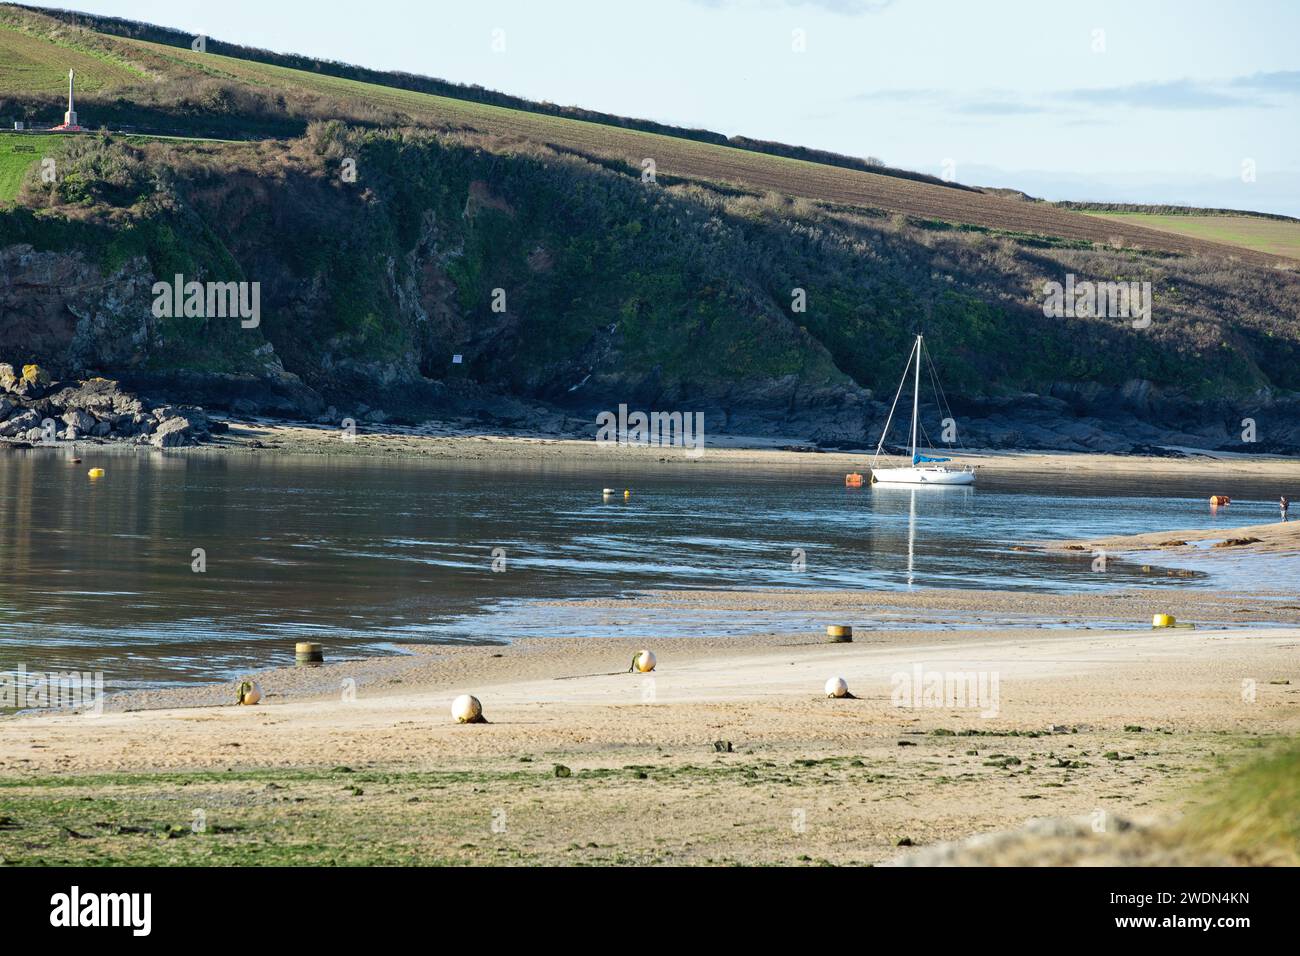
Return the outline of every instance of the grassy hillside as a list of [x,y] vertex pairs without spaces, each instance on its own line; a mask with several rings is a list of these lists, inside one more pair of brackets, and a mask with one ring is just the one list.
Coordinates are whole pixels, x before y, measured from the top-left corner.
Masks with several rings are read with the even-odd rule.
[[[228,43],[216,38],[207,38],[207,52],[242,60],[284,67],[299,73],[348,79],[388,88],[420,92],[540,114],[583,120],[599,124],[656,133],[832,165],[941,184],[954,189],[969,188],[955,183],[946,183],[934,176],[889,167],[877,158],[847,156],[827,151],[683,127],[547,102],[538,102],[473,85],[466,85],[404,72],[371,70],[365,67],[290,53],[282,53]],[[27,7],[22,9],[51,18],[74,27],[84,27],[100,44],[107,36],[142,40],[165,47],[187,50],[195,39],[184,31],[118,18],[67,11]]]
[[[708,407],[728,416],[754,409],[840,436],[862,427],[866,389],[890,393],[915,331],[926,332],[951,399],[975,408],[1033,393],[1054,396],[1051,415],[1116,409],[1155,386],[1140,414],[1207,422],[1197,403],[1214,401],[1214,420],[1242,417],[1221,403],[1300,389],[1300,275],[1274,256],[1027,201],[642,130],[512,108],[82,30],[35,14],[0,7],[0,32],[18,36],[32,63],[38,49],[75,50],[130,75],[104,73],[106,87],[78,104],[86,121],[178,135],[26,137],[44,149],[62,142],[58,182],[41,183],[28,154],[8,153],[6,193],[18,202],[0,213],[0,253],[31,245],[6,263],[14,278],[0,289],[0,337],[22,350],[4,361],[40,360],[57,369],[151,376],[278,376],[280,364],[329,401],[365,401],[390,411],[465,389],[591,406]],[[263,321],[253,333],[216,319],[152,320],[148,290],[177,273],[202,281],[260,283]],[[1152,283],[1155,323],[1143,331],[1121,318],[1048,318],[1043,313],[1043,285],[1070,273],[1095,280]],[[48,97],[0,87],[0,110],[50,112]],[[642,182],[641,159],[657,161],[657,183]],[[242,142],[185,140],[213,132]],[[355,161],[356,181],[340,176],[343,160]],[[805,290],[807,309],[795,309],[794,290]],[[491,307],[499,289],[510,304]]]
[[76,71],[78,89],[88,93],[100,91],[139,81],[146,74],[121,61],[115,61],[109,54],[88,49],[78,43],[74,31],[56,32],[49,36],[35,37],[12,28],[12,24],[0,9],[0,66],[0,89],[25,91],[35,94],[50,94],[52,105],[56,110],[61,97],[65,102],[69,69]]
[[1300,260],[1300,221],[1285,218],[1244,215],[1208,215],[1094,212],[1088,214],[1116,221],[1264,253]]
[[[574,107],[534,101],[486,89],[407,73],[379,71],[344,63],[241,46],[206,37],[206,52],[226,59],[284,68],[308,86],[313,78],[335,78],[358,81],[377,92],[385,90],[410,91],[536,114],[582,120],[602,125],[654,133],[842,167],[937,184],[957,191],[970,187],[944,181],[935,176],[889,167],[878,159],[854,157],[816,149],[680,127]],[[130,71],[165,82],[201,76],[234,78],[234,74],[203,60],[185,62],[173,54],[190,52],[193,37],[183,31],[111,17],[9,4],[0,8],[0,23],[24,36],[14,44],[24,50],[34,41],[51,40],[61,47],[73,47],[123,65]],[[140,40],[146,42],[132,47],[118,40]],[[45,78],[51,82],[56,78],[52,71]]]
[[[1151,229],[1118,220],[1103,221],[1044,203],[1028,203],[950,184],[901,178],[897,171],[868,171],[719,144],[695,130],[668,135],[620,126],[621,117],[598,122],[385,85],[210,52],[196,53],[185,47],[92,32],[26,9],[0,7],[0,33],[16,34],[29,60],[56,58],[59,49],[38,50],[39,44],[70,44],[108,62],[125,64],[138,79],[134,86],[120,74],[102,81],[125,91],[134,108],[123,110],[119,96],[88,94],[82,110],[90,125],[144,125],[153,131],[236,137],[241,129],[248,135],[300,135],[312,119],[339,119],[375,127],[416,126],[437,131],[482,133],[503,142],[516,139],[576,152],[639,174],[644,159],[654,159],[662,182],[703,181],[757,193],[772,192],[936,222],[1143,250],[1236,256],[1265,266],[1284,261],[1265,251],[1227,247],[1204,238]],[[15,115],[38,108],[27,86],[0,84],[0,120],[7,101]],[[353,69],[361,76],[381,75]],[[157,34],[138,25],[143,35]],[[57,112],[45,106],[45,117]]]
[[613,160],[638,173],[645,158],[654,159],[660,179],[669,182],[696,180],[729,185],[758,193],[771,192],[906,215],[920,219],[1091,242],[1179,252],[1203,251],[1212,248],[1195,236],[1188,242],[1144,229],[1133,230],[1098,223],[1048,204],[1027,204],[980,192],[779,156],[773,156],[727,146],[410,91],[217,55],[163,47],[141,41],[122,41],[150,53],[173,58],[178,65],[213,77],[267,89],[291,89],[322,96],[343,104],[352,104],[357,119],[367,119],[367,112],[355,103],[377,111],[393,125],[413,125],[446,132],[472,130],[505,140],[517,138],[573,150],[581,154]]

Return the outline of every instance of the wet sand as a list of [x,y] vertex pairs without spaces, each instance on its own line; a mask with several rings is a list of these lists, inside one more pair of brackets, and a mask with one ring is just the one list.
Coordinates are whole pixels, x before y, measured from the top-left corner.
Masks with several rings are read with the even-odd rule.
[[1270,554],[1300,554],[1300,520],[1230,528],[1199,530],[1178,530],[1054,543],[1047,546],[1053,550],[1078,550],[1118,552],[1144,552],[1157,551],[1173,555],[1208,554],[1215,557],[1229,553]]

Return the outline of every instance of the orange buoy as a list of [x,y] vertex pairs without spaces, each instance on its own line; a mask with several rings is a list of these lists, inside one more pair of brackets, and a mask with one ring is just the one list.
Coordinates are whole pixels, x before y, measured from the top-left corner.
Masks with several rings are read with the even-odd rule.
[[864,482],[863,476],[855,472],[845,476],[845,485],[848,487],[861,487]]

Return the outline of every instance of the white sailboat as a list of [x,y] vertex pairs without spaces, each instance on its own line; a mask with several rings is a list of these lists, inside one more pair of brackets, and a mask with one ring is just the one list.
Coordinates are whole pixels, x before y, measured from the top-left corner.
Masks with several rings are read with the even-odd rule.
[[[975,480],[975,470],[969,466],[962,468],[949,468],[943,464],[951,459],[929,457],[918,453],[919,399],[920,369],[924,346],[922,336],[918,334],[893,403],[890,413],[872,461],[871,479],[872,483],[949,486],[974,484]],[[911,457],[910,466],[893,468],[876,468],[879,461],[902,390],[914,360],[915,364],[913,407],[911,430]]]

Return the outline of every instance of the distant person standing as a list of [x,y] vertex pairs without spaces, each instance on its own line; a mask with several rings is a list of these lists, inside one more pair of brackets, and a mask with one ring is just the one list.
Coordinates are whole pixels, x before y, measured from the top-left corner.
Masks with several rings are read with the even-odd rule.
[[1284,523],[1288,521],[1288,514],[1289,502],[1286,496],[1283,494],[1280,498],[1280,509],[1281,519]]

